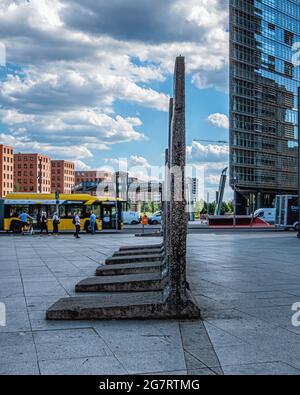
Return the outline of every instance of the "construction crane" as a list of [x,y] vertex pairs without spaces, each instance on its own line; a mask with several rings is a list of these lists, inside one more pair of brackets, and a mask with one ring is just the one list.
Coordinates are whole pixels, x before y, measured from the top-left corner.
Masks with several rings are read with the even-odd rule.
[[[224,194],[227,178],[227,173],[228,167],[226,167],[222,172],[221,174],[219,188],[217,196],[217,199],[215,211],[214,215],[221,215],[222,204],[223,202]],[[198,142],[215,143],[220,144],[224,144],[228,145],[228,142],[223,140],[212,140],[194,139],[192,140]]]
[[228,142],[227,141],[219,140],[213,140],[193,139],[193,141],[198,142],[214,143],[223,144],[228,144]]
[[228,167],[226,167],[222,172],[221,174],[219,188],[217,196],[217,202],[214,215],[221,215],[222,204],[223,202],[224,194],[227,178],[227,173]]

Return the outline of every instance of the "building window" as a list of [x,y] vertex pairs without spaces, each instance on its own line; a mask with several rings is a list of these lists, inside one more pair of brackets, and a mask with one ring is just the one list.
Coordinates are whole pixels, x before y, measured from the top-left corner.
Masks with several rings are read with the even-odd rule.
[[285,30],[284,33],[284,40],[285,44],[289,45],[290,46],[294,45],[293,44],[294,38],[294,34],[290,32]]
[[275,31],[276,26],[274,24],[270,23],[268,23],[268,28],[273,31]]
[[287,76],[292,78],[294,74],[294,68],[293,64],[289,63],[290,62],[285,62],[284,65],[284,72],[286,76],[287,74]]

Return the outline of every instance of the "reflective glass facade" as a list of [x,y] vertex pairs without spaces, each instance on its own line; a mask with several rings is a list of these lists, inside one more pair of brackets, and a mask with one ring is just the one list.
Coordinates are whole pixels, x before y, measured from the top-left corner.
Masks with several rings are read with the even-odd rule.
[[300,68],[295,63],[296,56],[295,47],[300,41],[300,0],[230,0],[230,178],[231,186],[236,185],[239,213],[243,214],[259,207],[271,207],[275,194],[295,193],[297,189],[297,90],[300,83]]

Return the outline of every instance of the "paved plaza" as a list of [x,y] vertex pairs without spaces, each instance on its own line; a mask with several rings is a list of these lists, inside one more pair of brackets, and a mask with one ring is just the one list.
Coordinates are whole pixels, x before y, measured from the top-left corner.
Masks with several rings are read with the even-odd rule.
[[70,235],[50,236],[24,236],[0,235],[0,302],[5,303],[7,311],[7,326],[0,328],[0,374],[145,374],[149,373],[198,374],[300,374],[300,328],[293,327],[291,323],[292,313],[291,306],[296,302],[300,302],[300,242],[293,233],[259,232],[244,233],[208,232],[188,235],[188,280],[201,309],[204,321],[100,321],[96,322],[74,321],[45,321],[45,310],[62,296],[74,295],[74,285],[87,276],[93,276],[98,265],[122,245],[158,244],[159,238],[137,238],[129,234],[84,235],[77,241]]

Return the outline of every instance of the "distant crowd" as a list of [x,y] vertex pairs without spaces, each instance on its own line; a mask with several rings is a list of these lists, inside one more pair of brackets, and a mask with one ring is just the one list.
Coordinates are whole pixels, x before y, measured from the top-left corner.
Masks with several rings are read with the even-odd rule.
[[[33,220],[34,218],[29,215],[25,209],[18,216],[21,222],[21,232],[23,235],[28,232],[32,234],[33,232]],[[40,234],[44,233],[49,234],[48,223],[49,219],[45,211],[41,211],[37,216],[38,227],[40,230]],[[79,238],[81,227],[81,220],[79,212],[75,212],[73,216],[73,223],[75,232],[74,233],[74,237]],[[53,235],[58,235],[59,231],[60,218],[56,211],[50,219],[51,219],[53,227]],[[89,229],[92,235],[96,234],[95,233],[96,227],[96,216],[92,210],[89,220]]]

